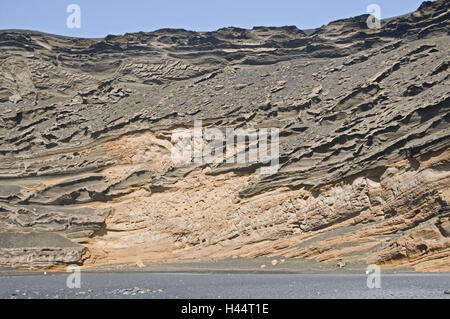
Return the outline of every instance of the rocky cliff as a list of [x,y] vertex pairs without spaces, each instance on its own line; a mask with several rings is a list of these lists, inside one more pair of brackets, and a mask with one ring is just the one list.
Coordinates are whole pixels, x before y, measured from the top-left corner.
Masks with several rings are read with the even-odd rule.
[[[336,21],[307,33],[294,27],[225,28],[211,33],[169,29],[95,39],[70,38],[28,31],[0,31],[0,267],[47,268],[76,263],[88,266],[123,263],[235,257],[281,256],[331,262],[354,260],[392,266],[411,266],[420,271],[450,271],[450,122],[449,62],[450,36],[449,1],[424,2],[416,12],[382,22],[380,30],[367,28],[367,15]],[[258,164],[230,164],[226,162],[178,164],[171,157],[174,146],[173,131],[178,128],[192,129],[196,120],[202,120],[203,126],[219,128],[278,128],[280,132],[280,167],[276,174],[261,175]],[[243,150],[248,151],[248,142],[244,141]]]

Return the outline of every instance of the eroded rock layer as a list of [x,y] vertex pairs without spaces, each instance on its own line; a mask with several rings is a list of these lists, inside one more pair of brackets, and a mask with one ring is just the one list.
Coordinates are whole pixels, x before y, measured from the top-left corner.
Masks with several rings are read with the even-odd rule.
[[[421,271],[450,271],[450,184],[449,1],[425,2],[415,13],[385,21],[380,29],[368,29],[366,15],[337,21],[308,33],[293,27],[256,27],[251,30],[228,28],[205,33],[168,29],[95,39],[77,39],[23,31],[0,31],[0,267],[45,268],[76,263],[91,265],[211,258],[277,256],[314,259],[321,262],[355,260],[394,266],[412,266]],[[280,167],[276,174],[262,176],[259,164],[230,164],[226,162],[178,164],[171,157],[175,142],[171,137],[176,128],[192,129],[196,120],[211,128],[278,128],[280,132]]]

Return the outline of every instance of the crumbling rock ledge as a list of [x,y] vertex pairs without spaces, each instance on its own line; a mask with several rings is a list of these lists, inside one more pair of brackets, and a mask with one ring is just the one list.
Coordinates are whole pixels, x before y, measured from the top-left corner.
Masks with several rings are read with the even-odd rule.
[[87,251],[85,247],[73,243],[69,240],[59,235],[51,233],[30,233],[26,234],[8,233],[0,233],[0,267],[8,268],[37,269],[47,269],[52,268],[56,265],[74,265],[82,263],[84,256]]

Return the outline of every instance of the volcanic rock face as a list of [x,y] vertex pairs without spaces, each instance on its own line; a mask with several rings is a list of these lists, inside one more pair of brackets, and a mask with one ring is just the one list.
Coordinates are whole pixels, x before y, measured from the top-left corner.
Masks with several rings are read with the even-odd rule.
[[[450,270],[450,180],[449,1],[425,2],[415,13],[383,22],[381,29],[368,29],[365,16],[335,21],[308,35],[295,27],[242,29],[230,28],[204,33],[168,29],[96,39],[77,39],[23,31],[1,31],[0,39],[0,267],[46,268],[75,263],[88,265],[209,258],[276,256],[315,259],[320,262],[358,260],[387,265],[407,265],[423,271]],[[259,166],[221,162],[182,164],[174,163],[171,156],[174,146],[172,134],[176,128],[192,129],[196,120],[202,120],[205,128],[280,128],[280,168],[276,174],[260,175]]]

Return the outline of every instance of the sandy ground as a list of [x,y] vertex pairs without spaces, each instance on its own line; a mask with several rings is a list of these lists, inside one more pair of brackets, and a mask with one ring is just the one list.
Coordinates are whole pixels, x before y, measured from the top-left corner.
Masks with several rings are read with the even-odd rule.
[[379,288],[369,288],[366,275],[344,274],[233,274],[145,274],[141,273],[123,274],[81,274],[79,288],[70,289],[65,282],[68,278],[68,274],[51,275],[0,277],[0,299],[190,299],[260,299],[361,299],[450,299],[450,295],[446,293],[450,284],[450,274],[382,274]]
[[[125,264],[96,267],[81,267],[82,273],[186,273],[209,274],[213,273],[220,274],[365,274],[368,266],[362,262],[349,262],[344,265],[337,263],[318,263],[313,260],[297,259],[273,258],[253,258],[251,259],[235,259],[207,260],[195,261],[197,260],[163,263],[150,263],[138,265],[134,264]],[[0,276],[43,275],[43,270],[36,271],[10,269],[0,269]],[[391,274],[402,273],[413,273],[415,269],[406,267],[396,268],[382,267],[382,272]],[[64,268],[57,271],[47,271],[47,273],[53,273],[64,272]]]

